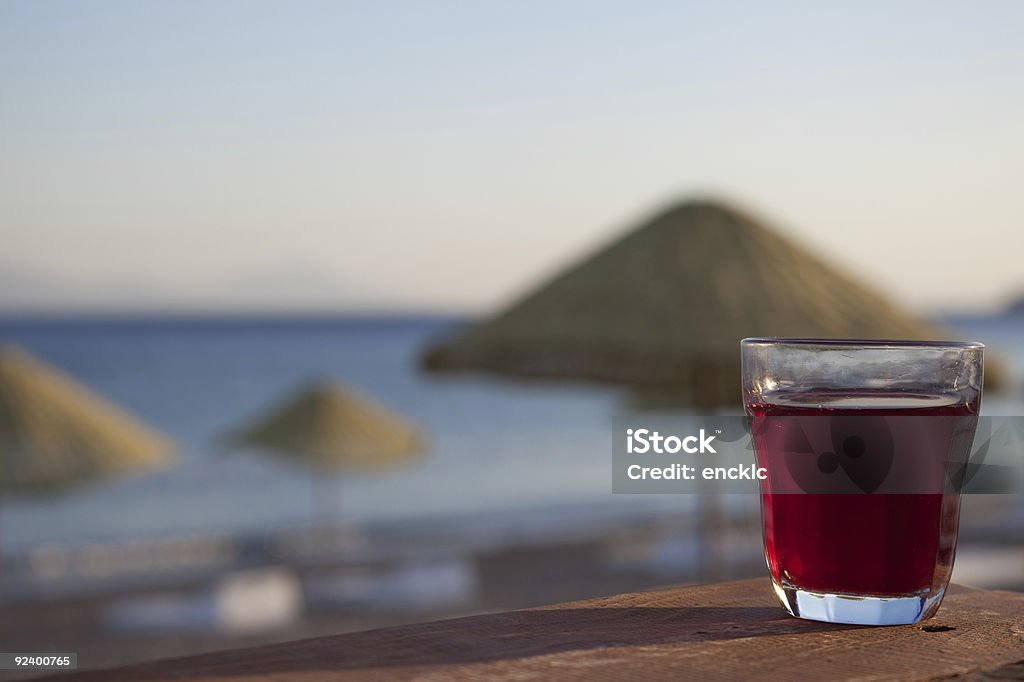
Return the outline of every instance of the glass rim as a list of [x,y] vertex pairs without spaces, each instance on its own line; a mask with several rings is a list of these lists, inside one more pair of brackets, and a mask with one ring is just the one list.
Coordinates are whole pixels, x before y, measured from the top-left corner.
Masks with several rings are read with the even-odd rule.
[[884,348],[907,349],[919,348],[924,349],[985,349],[985,345],[977,341],[904,340],[900,339],[848,339],[765,337],[750,337],[740,340],[741,347],[762,345],[767,346],[793,346],[797,347],[816,346],[835,348],[855,349],[859,348],[872,349]]

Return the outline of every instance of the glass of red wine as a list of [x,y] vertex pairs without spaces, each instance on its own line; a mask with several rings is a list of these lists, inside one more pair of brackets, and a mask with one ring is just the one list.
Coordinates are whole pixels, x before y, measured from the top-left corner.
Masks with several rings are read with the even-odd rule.
[[819,621],[872,625],[913,624],[930,617],[938,610],[952,571],[959,521],[960,493],[955,472],[966,463],[982,399],[984,345],[973,342],[942,342],[749,338],[741,342],[744,407],[750,420],[758,466],[766,469],[768,478],[760,483],[765,554],[775,591],[784,607],[793,616]]

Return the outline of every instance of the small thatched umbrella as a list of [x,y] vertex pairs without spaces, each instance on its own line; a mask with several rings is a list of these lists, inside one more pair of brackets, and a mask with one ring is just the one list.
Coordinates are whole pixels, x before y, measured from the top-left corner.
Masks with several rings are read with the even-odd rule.
[[423,448],[424,440],[419,430],[399,415],[351,389],[334,382],[313,385],[258,420],[251,426],[229,437],[229,443],[257,448],[283,458],[296,461],[312,470],[314,488],[320,473],[335,476],[347,473],[367,473],[393,471],[413,461]]
[[525,377],[593,380],[628,385],[653,394],[664,393],[683,403],[735,404],[739,395],[739,339],[750,336],[928,339],[946,338],[949,333],[902,310],[880,292],[814,256],[749,215],[718,203],[697,200],[670,208],[562,272],[504,310],[427,350],[421,362],[430,371],[481,371]]
[[0,347],[0,496],[50,492],[125,473],[164,468],[174,460],[170,441],[66,375],[18,349]]
[[71,378],[20,350],[10,347],[0,347],[0,498],[20,495],[52,493],[104,478],[167,467],[174,460],[170,441]]

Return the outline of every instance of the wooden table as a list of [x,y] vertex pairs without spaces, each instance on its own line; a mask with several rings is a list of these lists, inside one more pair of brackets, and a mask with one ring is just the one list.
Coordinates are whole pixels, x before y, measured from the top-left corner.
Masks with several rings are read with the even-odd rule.
[[636,679],[783,680],[822,679],[941,679],[959,675],[965,680],[1024,679],[1024,594],[953,587],[936,617],[918,626],[870,627],[823,624],[790,618],[778,607],[767,578],[599,598],[533,609],[453,619],[136,665],[113,670],[84,672],[64,677],[75,681],[134,682],[177,680],[242,682],[400,679],[445,680],[483,679],[524,680],[575,679],[625,682]]

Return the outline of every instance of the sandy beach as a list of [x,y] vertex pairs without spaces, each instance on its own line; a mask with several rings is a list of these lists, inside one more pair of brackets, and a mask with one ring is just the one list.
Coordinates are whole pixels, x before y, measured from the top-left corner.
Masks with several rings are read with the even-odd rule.
[[[124,577],[94,582],[94,589],[68,592],[17,599],[7,590],[0,638],[13,650],[76,651],[81,666],[91,668],[276,642],[649,589],[670,584],[695,584],[750,577],[767,579],[761,548],[759,520],[748,515],[721,516],[704,516],[704,528],[693,519],[646,513],[606,524],[604,529],[581,523],[574,532],[553,535],[535,531],[473,545],[458,530],[411,533],[405,538],[378,526],[379,541],[373,544],[369,530],[342,526],[319,528],[318,553],[275,558],[255,550],[255,537],[240,543],[250,548],[212,570],[189,572],[184,565],[166,575],[163,587],[152,571],[131,590]],[[976,587],[1024,590],[1024,578],[1007,567],[1020,566],[1021,552],[999,543],[999,538],[1014,532],[1012,523],[997,531],[987,524],[964,525],[954,579]],[[262,576],[247,595],[271,603],[279,601],[281,575],[301,584],[301,603],[293,610],[278,614],[279,622],[268,622],[265,610],[248,612],[249,623],[217,616],[218,587],[229,576]],[[294,531],[285,537],[263,538],[266,548],[288,538],[291,548],[309,547],[310,531]],[[966,513],[992,512],[993,501],[979,498],[976,505],[967,499]],[[325,551],[324,537],[342,537],[337,550]],[[6,671],[0,679],[18,679],[26,676]]]

